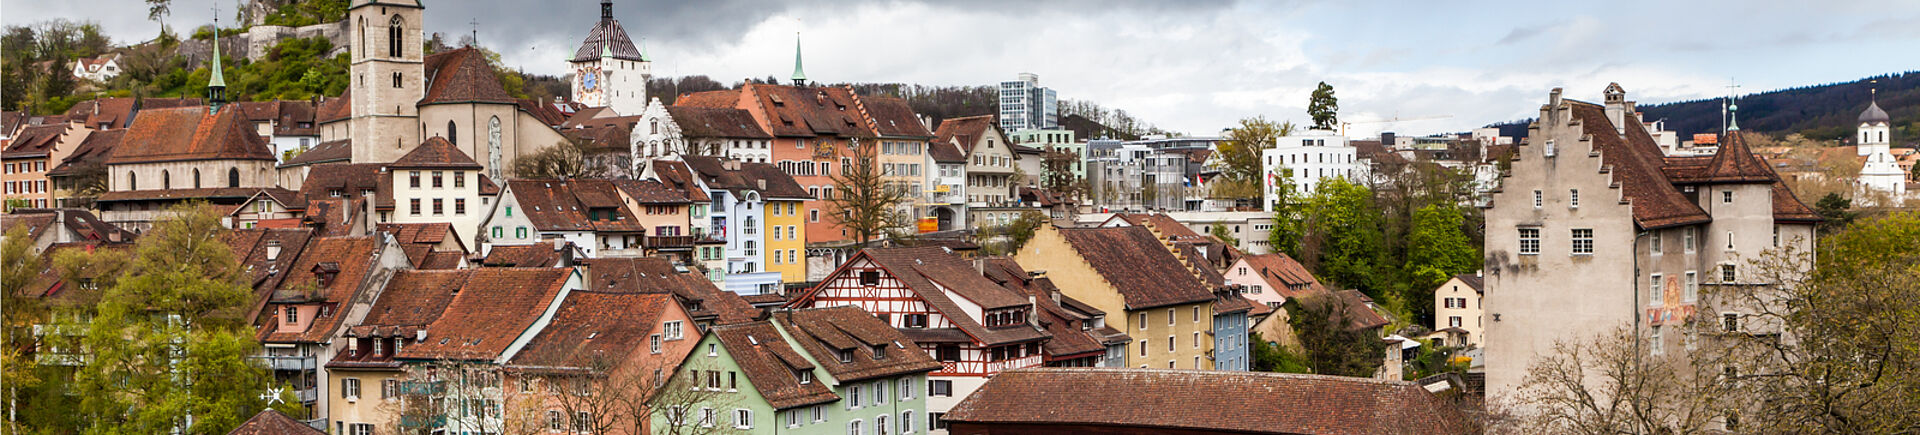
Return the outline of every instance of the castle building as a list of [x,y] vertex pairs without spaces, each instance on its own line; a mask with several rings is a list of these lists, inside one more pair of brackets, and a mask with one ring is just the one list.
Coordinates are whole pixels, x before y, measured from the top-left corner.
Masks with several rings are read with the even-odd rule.
[[601,5],[601,17],[588,34],[569,62],[574,75],[571,96],[573,101],[589,107],[606,107],[621,115],[636,115],[647,109],[646,85],[652,75],[650,59],[642,48],[637,48],[621,24],[612,16],[612,0],[602,0]]

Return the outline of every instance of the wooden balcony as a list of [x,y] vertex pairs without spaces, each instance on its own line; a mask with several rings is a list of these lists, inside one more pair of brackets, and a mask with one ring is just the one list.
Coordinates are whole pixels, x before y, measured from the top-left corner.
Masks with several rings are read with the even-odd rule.
[[646,236],[644,242],[644,246],[651,249],[680,250],[691,249],[696,239],[696,236]]

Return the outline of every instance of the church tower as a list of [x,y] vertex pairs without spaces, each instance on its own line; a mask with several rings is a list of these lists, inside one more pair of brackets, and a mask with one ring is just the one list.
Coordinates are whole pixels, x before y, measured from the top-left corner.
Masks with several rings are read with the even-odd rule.
[[421,143],[420,133],[423,128],[419,120],[417,105],[424,97],[423,8],[417,0],[352,0],[349,13],[351,119],[348,127],[352,145],[352,163],[385,163],[394,161]]
[[1890,152],[1890,116],[1877,105],[1877,101],[1870,100],[1870,105],[1858,118],[1857,146],[1858,154],[1867,157],[1859,176],[1859,183],[1867,189],[1881,191],[1892,195],[1896,202],[1906,195],[1905,175]]
[[619,22],[613,17],[611,0],[602,0],[600,18],[569,62],[574,75],[572,86],[572,100],[589,107],[608,107],[620,115],[636,115],[645,110],[647,102],[646,86],[651,77],[651,62],[643,48],[637,48]]

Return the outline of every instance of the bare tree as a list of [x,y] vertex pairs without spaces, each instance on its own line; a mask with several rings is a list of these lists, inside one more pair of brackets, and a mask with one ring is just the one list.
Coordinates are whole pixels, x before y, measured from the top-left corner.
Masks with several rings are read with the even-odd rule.
[[638,427],[657,417],[666,424],[651,427],[653,434],[700,435],[724,432],[730,429],[719,423],[720,417],[716,414],[736,404],[735,394],[724,394],[720,388],[710,383],[705,385],[694,377],[701,373],[717,373],[710,364],[703,362],[689,362],[680,373],[688,373],[682,376],[672,376],[662,379],[649,378],[645,380],[633,377],[642,373],[632,373],[620,385],[655,386],[652,395],[645,402],[627,401],[628,415],[632,422],[630,427]]
[[587,145],[584,140],[569,139],[543,149],[531,155],[520,157],[514,160],[511,172],[516,178],[527,179],[582,179],[605,178],[609,165],[598,164],[589,158]]
[[399,399],[386,405],[397,421],[390,422],[392,432],[399,434],[425,434],[440,431],[447,433],[484,433],[514,435],[535,433],[517,413],[510,417],[504,403],[501,369],[495,364],[443,358],[427,364],[409,366],[399,384]]
[[879,144],[876,140],[865,143],[856,138],[852,140],[842,153],[844,165],[841,171],[831,178],[836,187],[834,195],[827,199],[831,205],[831,219],[851,232],[857,241],[863,245],[890,232],[898,231],[904,228],[904,218],[897,210],[908,201],[903,190],[888,184],[877,160]]
[[1712,371],[1714,362],[1698,357],[1707,353],[1655,351],[1649,337],[1625,326],[1598,335],[1555,343],[1553,351],[1529,364],[1526,378],[1513,403],[1521,407],[1507,424],[1497,424],[1501,430],[1519,433],[1583,434],[1693,434],[1719,428],[1732,400],[1737,400],[1732,385]]

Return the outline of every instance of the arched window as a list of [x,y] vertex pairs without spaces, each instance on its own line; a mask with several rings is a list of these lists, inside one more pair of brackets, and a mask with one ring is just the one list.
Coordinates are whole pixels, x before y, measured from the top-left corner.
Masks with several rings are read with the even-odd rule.
[[449,120],[447,126],[447,138],[449,142],[455,145],[458,145],[457,136],[457,126],[454,121]]
[[405,41],[403,27],[403,21],[398,15],[394,15],[390,21],[389,38],[389,56],[396,58],[401,57]]
[[133,171],[129,171],[127,176],[127,180],[128,190],[138,190],[137,179]]
[[166,170],[162,170],[162,189],[170,189],[170,173]]
[[200,170],[196,168],[197,169],[193,169],[193,175],[192,180],[193,188],[198,189],[202,187],[201,182],[201,175]]
[[367,42],[366,21],[365,17],[361,17],[358,21],[358,39],[359,45],[356,50],[355,54],[363,58],[368,56],[370,49]]
[[240,187],[240,174],[237,168],[230,168],[228,175],[228,188],[236,188]]

